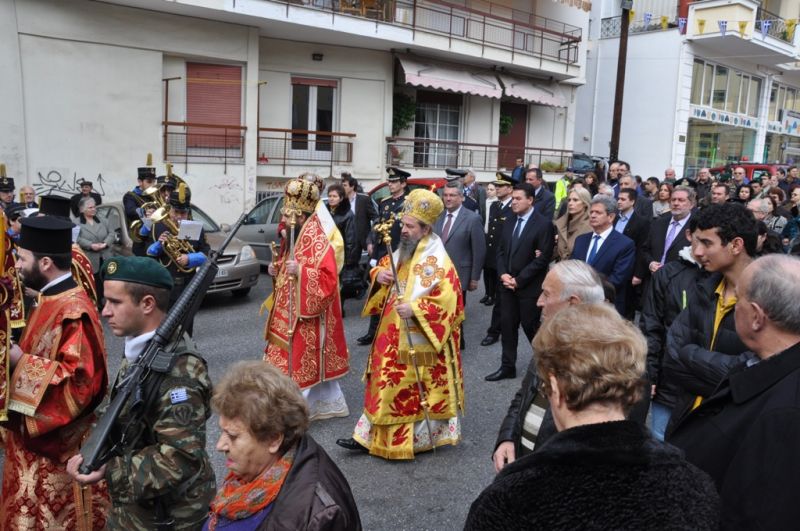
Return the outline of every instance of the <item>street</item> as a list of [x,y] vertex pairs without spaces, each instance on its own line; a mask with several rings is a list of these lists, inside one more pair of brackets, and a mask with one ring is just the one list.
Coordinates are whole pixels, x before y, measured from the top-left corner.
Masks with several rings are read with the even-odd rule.
[[[368,346],[357,346],[355,339],[365,332],[369,322],[359,316],[363,301],[348,300],[345,305],[345,330],[351,357],[351,371],[341,382],[350,410],[350,417],[313,422],[309,432],[325,449],[347,477],[358,505],[364,530],[442,530],[461,529],[472,502],[484,487],[492,481],[494,471],[490,457],[499,425],[530,358],[530,350],[521,339],[520,358],[517,363],[518,379],[493,383],[484,382],[483,377],[499,367],[500,343],[485,348],[480,346],[490,317],[490,309],[477,301],[484,295],[482,286],[468,295],[467,318],[465,329],[467,348],[463,355],[466,403],[466,414],[463,420],[463,439],[459,446],[439,448],[435,454],[420,454],[415,461],[389,461],[340,448],[335,443],[336,438],[349,437],[361,411],[363,396],[362,373],[368,353]],[[248,298],[236,299],[226,294],[208,296],[195,320],[195,338],[209,365],[213,381],[218,382],[228,365],[237,361],[261,358],[264,346],[263,331],[266,316],[259,316],[259,307],[271,289],[269,277],[264,273]],[[218,486],[225,474],[224,459],[214,448],[220,430],[215,415],[209,420],[207,448],[215,468]],[[122,360],[123,340],[112,336],[106,326],[110,373],[115,375]]]

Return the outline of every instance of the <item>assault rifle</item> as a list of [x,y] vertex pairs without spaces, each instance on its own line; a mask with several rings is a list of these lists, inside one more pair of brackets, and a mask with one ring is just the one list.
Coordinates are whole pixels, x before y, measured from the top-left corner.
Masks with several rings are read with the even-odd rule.
[[[84,475],[96,470],[113,457],[120,454],[122,449],[133,445],[142,435],[142,418],[154,399],[161,381],[172,368],[176,353],[174,349],[166,350],[167,345],[176,343],[183,333],[185,325],[197,311],[207,290],[218,272],[217,260],[222,254],[244,221],[246,214],[242,214],[219,249],[203,264],[199,267],[194,276],[167,314],[142,354],[129,368],[124,379],[117,384],[115,394],[103,416],[99,419],[80,451],[84,461],[78,470]],[[127,420],[121,425],[118,419],[129,403]]]

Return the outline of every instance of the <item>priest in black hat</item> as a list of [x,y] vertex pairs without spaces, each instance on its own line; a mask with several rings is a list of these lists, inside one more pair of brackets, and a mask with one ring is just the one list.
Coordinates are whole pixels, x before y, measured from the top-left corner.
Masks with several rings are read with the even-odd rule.
[[[17,265],[24,283],[41,293],[39,304],[31,314],[19,344],[12,345],[9,358],[13,373],[9,387],[9,417],[6,423],[5,456],[2,497],[0,501],[0,529],[98,529],[104,527],[109,502],[105,486],[80,486],[67,474],[65,458],[78,452],[82,440],[94,420],[93,412],[104,398],[108,383],[103,332],[95,305],[73,279],[71,271],[71,223],[54,217],[43,216],[22,219]],[[48,493],[31,500],[29,493]]]
[[70,211],[73,217],[77,219],[80,215],[79,206],[80,200],[86,197],[91,197],[94,199],[96,207],[102,204],[102,196],[99,194],[93,191],[93,182],[84,180],[80,184],[80,192],[74,195],[70,199]]

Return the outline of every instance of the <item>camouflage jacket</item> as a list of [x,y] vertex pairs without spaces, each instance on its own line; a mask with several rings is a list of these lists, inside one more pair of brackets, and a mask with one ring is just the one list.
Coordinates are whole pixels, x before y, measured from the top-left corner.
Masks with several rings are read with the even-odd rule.
[[[145,419],[144,433],[134,447],[124,449],[123,454],[110,460],[107,465],[106,478],[113,506],[108,521],[108,529],[143,530],[155,530],[156,503],[160,503],[174,520],[174,529],[200,529],[208,513],[208,507],[215,493],[215,476],[206,451],[206,422],[210,415],[210,402],[212,387],[205,361],[194,353],[194,345],[187,336],[180,341],[176,351],[188,353],[178,357],[172,370],[164,379]],[[113,388],[124,378],[128,365],[127,361],[122,365]],[[120,418],[123,423],[127,411],[123,411]]]

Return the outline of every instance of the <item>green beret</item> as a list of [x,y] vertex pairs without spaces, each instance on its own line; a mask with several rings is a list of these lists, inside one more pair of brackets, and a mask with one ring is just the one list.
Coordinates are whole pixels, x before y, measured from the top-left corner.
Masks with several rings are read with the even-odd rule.
[[119,256],[104,262],[102,270],[103,280],[114,280],[141,284],[169,290],[173,289],[173,280],[168,270],[154,258],[134,256],[125,257]]

